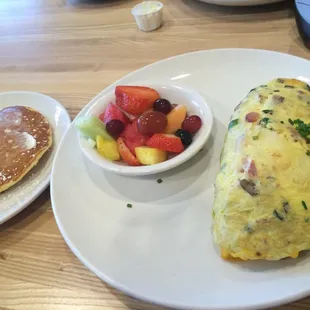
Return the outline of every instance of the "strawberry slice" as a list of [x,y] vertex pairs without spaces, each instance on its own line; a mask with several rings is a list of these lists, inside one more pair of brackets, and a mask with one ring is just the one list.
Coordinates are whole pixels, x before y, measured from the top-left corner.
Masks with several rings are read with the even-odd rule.
[[174,135],[170,134],[154,134],[146,143],[147,146],[174,153],[180,153],[184,151],[184,147],[180,138]]
[[140,146],[144,146],[149,137],[141,134],[138,130],[137,125],[137,120],[134,120],[132,124],[128,124],[125,129],[121,135],[121,137],[125,142],[125,143],[131,152],[131,153],[135,155],[135,148]]
[[127,163],[128,165],[133,166],[137,166],[141,165],[140,163],[135,156],[134,156],[126,145],[123,139],[122,138],[118,138],[117,142],[118,146],[118,150],[123,161]]
[[126,112],[135,115],[140,115],[145,111],[151,108],[156,100],[160,98],[159,93],[155,90],[147,87],[137,86],[117,86],[115,89],[116,105]]
[[130,122],[129,119],[125,113],[117,106],[111,103],[107,106],[107,107],[105,111],[99,116],[99,119],[105,123],[106,125],[109,121],[114,120],[119,120],[121,121],[126,125]]

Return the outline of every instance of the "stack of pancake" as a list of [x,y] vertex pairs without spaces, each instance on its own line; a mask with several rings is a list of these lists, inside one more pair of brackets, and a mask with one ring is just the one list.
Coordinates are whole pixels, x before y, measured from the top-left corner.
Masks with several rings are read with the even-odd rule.
[[15,106],[5,108],[0,111],[0,193],[10,188],[22,179],[39,161],[42,157],[50,148],[52,144],[52,130],[50,124],[44,116],[31,108],[22,106]]

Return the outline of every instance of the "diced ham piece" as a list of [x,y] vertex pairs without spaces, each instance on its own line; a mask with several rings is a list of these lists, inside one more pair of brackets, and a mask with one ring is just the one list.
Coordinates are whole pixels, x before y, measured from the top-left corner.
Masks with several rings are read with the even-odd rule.
[[255,112],[251,112],[247,114],[246,113],[245,119],[246,121],[251,123],[255,122],[259,119],[260,115],[259,113]]
[[257,176],[257,170],[254,160],[252,160],[249,167],[248,172],[249,177],[253,177]]
[[257,172],[257,168],[254,160],[248,158],[243,161],[243,166],[240,171],[242,173],[246,172],[249,178],[251,178],[256,177],[258,173]]

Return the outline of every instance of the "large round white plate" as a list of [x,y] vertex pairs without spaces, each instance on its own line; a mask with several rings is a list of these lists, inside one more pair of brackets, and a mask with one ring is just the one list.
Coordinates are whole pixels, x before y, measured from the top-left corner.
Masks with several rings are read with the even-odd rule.
[[[234,108],[250,89],[277,77],[288,77],[307,76],[310,71],[310,61],[279,53],[257,50],[228,49],[206,51],[182,55],[153,64],[129,75],[118,82],[124,84],[155,83],[181,85],[193,88],[201,93],[213,109],[215,120],[212,136],[202,152],[179,168],[154,176],[135,178],[106,173],[99,169],[86,159],[79,148],[77,132],[73,125],[68,131],[56,156],[51,183],[52,204],[57,223],[64,238],[75,255],[96,275],[113,286],[137,298],[177,308],[198,309],[256,309],[288,302],[310,293],[310,257],[305,255],[295,260],[290,259],[277,262],[226,262],[221,259],[217,247],[213,244],[211,231],[213,194],[213,186],[219,167],[219,157],[230,116]],[[92,103],[116,85],[112,85],[95,98],[80,114],[85,113]],[[160,178],[164,181],[160,185],[156,181]],[[127,203],[131,203],[134,207],[126,208]]]
[[270,4],[285,1],[283,0],[199,0],[199,1],[208,3],[213,4],[229,6],[252,6],[257,5]]
[[26,207],[40,195],[49,184],[53,159],[57,149],[63,136],[69,127],[71,121],[67,112],[63,106],[53,98],[38,93],[22,91],[15,91],[11,92],[0,93],[0,110],[6,107],[17,105],[28,106],[38,111],[47,118],[51,125],[53,130],[53,146],[42,158],[36,167],[31,170],[23,179],[10,189],[0,194],[0,224],[8,220]]

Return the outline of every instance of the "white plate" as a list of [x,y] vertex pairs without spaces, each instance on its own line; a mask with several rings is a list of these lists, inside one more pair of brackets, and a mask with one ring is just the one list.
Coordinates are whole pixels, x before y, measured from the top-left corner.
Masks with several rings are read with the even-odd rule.
[[199,0],[199,1],[208,3],[213,4],[221,5],[234,6],[250,6],[266,4],[270,4],[285,1],[283,0]]
[[[310,293],[310,255],[303,255],[299,259],[276,262],[225,262],[220,258],[218,249],[213,243],[211,231],[213,194],[213,186],[219,167],[219,157],[230,116],[234,108],[252,87],[263,84],[276,77],[293,77],[310,75],[310,61],[283,54],[259,50],[228,49],[205,51],[182,55],[153,64],[129,75],[118,83],[154,83],[183,85],[195,89],[203,95],[213,110],[215,120],[212,135],[204,150],[186,163],[176,169],[154,176],[135,178],[106,173],[96,167],[83,156],[78,144],[78,133],[72,125],[67,133],[56,156],[51,183],[51,197],[55,216],[62,235],[75,255],[96,275],[113,286],[135,297],[148,301],[183,309],[257,309],[261,307],[269,307],[300,298]],[[164,181],[160,185],[156,182],[159,177]],[[90,106],[86,106],[82,113],[86,113]],[[127,203],[131,203],[133,207],[127,209]],[[114,88],[112,84],[104,93]]]
[[69,115],[63,106],[53,98],[38,93],[22,91],[14,91],[10,92],[0,93],[0,110],[9,106],[19,105],[32,107],[46,117],[50,123],[53,129],[53,137],[54,141],[51,150],[46,153],[39,162],[37,166],[30,171],[23,179],[10,189],[0,194],[0,225],[18,213],[26,207],[40,195],[46,188],[49,185],[51,169],[54,156],[62,138],[71,123]]

